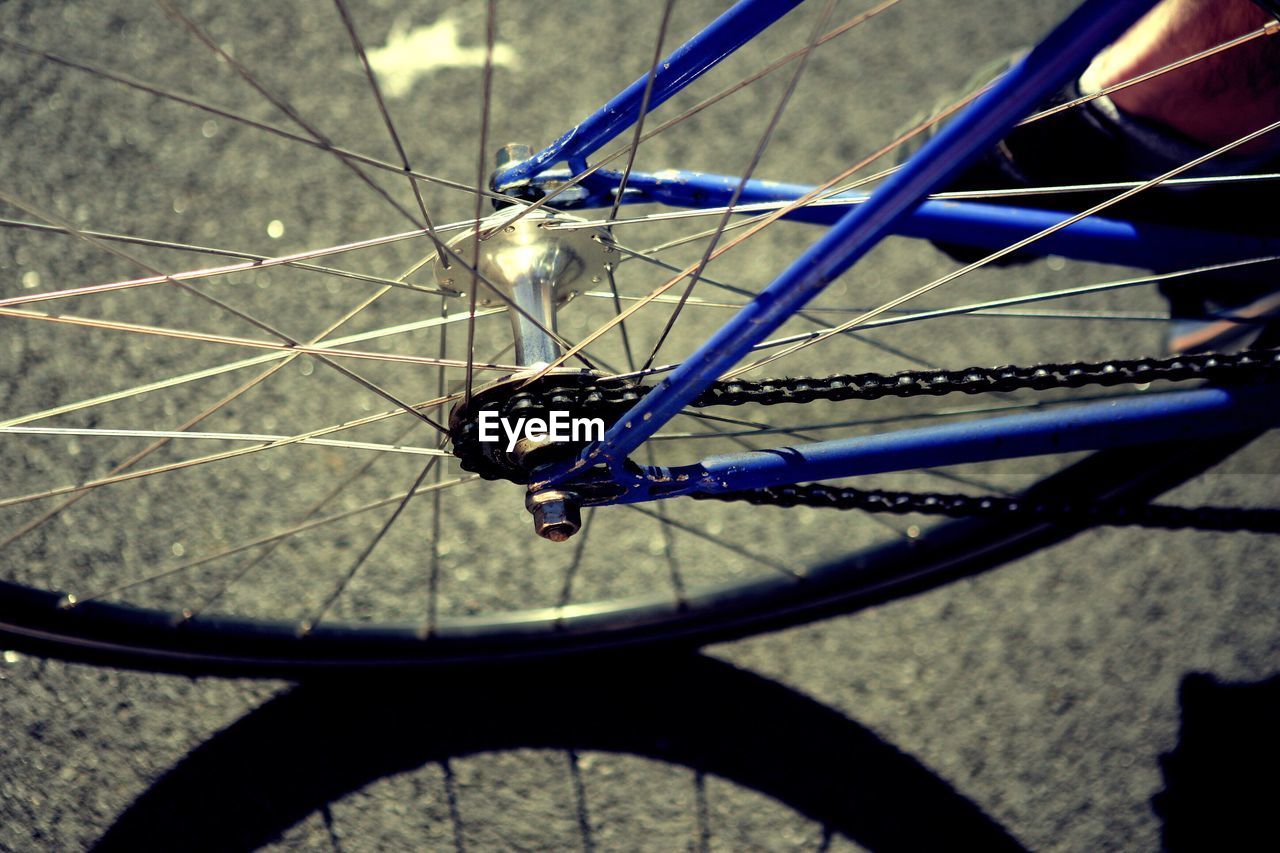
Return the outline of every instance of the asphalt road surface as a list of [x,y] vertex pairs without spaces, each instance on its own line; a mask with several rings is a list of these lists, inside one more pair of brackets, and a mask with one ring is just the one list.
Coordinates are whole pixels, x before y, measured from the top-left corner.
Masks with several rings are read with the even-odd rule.
[[[1097,529],[970,580],[846,617],[710,648],[697,659],[619,658],[584,667],[319,684],[162,676],[4,654],[0,667],[0,849],[20,851],[114,845],[119,849],[918,849],[1023,847],[1070,850],[1188,848],[1258,823],[1275,792],[1276,733],[1280,548],[1263,535]],[[326,153],[0,45],[0,215],[272,256],[407,230],[405,218]],[[424,612],[428,558],[443,567],[433,607],[446,614],[557,603],[573,548],[538,541],[510,484],[484,484],[446,507],[433,547],[431,501],[419,498],[332,605],[325,599],[386,516],[362,517],[289,542],[239,583],[226,584],[235,564],[213,563],[117,594],[139,604],[291,617],[400,618]],[[91,596],[292,523],[369,458],[351,447],[295,447],[107,487],[3,548],[5,579]],[[903,1],[814,53],[755,174],[817,184],[858,161],[988,63],[1033,42],[1071,3]],[[800,566],[890,537],[914,535],[913,521],[675,504],[672,515],[716,540],[669,530],[631,511],[599,512],[572,601],[748,577],[770,561]],[[512,140],[542,145],[647,69],[662,12],[658,2],[519,3],[499,2],[487,149]],[[485,36],[484,3],[350,3],[413,167],[469,185],[477,178]],[[338,13],[326,3],[181,2],[180,7],[262,83],[337,143],[390,161],[397,158]],[[289,121],[179,22],[140,1],[0,5],[0,35],[284,127]],[[255,356],[260,350],[8,317],[0,318],[0,420]],[[1159,350],[1160,322],[989,318],[941,320],[935,330],[832,342],[794,357],[791,374],[1146,354]],[[228,262],[226,257],[129,244],[130,259],[64,234],[0,230],[0,298]],[[205,422],[212,432],[288,435],[384,410],[387,402],[302,358]],[[685,168],[736,174],[746,167],[789,81],[790,65],[642,146],[636,169]],[[319,334],[374,290],[376,283],[281,268],[218,278],[200,287],[298,337]],[[0,443],[6,497],[98,477],[143,445],[138,437],[7,434]],[[52,303],[52,312],[261,340],[265,331],[173,289],[142,288]],[[57,427],[166,430],[237,388],[240,371],[39,420]],[[892,239],[822,297],[829,310],[871,304],[951,270],[955,263],[926,245]],[[1167,496],[1183,504],[1272,505],[1276,495],[1275,442],[1263,440]],[[813,0],[656,113],[663,120],[805,43],[824,10]],[[963,278],[964,301],[1107,280],[1128,271],[1054,259]],[[708,268],[716,280],[758,289],[815,236],[809,227],[784,224]],[[1033,461],[884,480],[929,489],[1018,488],[1056,464]],[[423,456],[381,453],[376,468],[336,497],[335,511],[406,490],[423,466]],[[440,298],[398,289],[342,329],[351,334],[437,316]],[[428,252],[421,239],[318,261],[380,278],[397,277]],[[358,370],[399,397],[421,400],[435,393],[436,368],[367,361]],[[727,315],[715,306],[691,306],[662,354],[677,358]],[[645,248],[712,225],[704,219],[617,226],[618,239]],[[1162,300],[1145,288],[1063,304],[1084,311],[1160,312]],[[578,338],[613,312],[611,301],[586,294],[562,312],[560,331]],[[357,441],[432,447],[435,439],[394,419],[348,434]],[[423,194],[437,224],[474,216],[472,195],[432,185]],[[677,2],[665,43],[687,38],[726,4]],[[361,345],[372,351],[436,354],[440,337],[431,328]],[[500,361],[507,328],[501,317],[477,324],[477,354]],[[665,271],[632,263],[618,286],[634,297],[662,283]],[[243,445],[208,440],[158,450],[154,465]],[[53,502],[0,507],[0,532],[22,529]],[[667,315],[641,313],[630,327],[637,349],[651,347]],[[792,428],[848,416],[818,408],[766,416]],[[628,354],[615,334],[596,353],[617,368]],[[416,206],[403,180],[377,178],[398,204]],[[662,255],[677,265],[698,259],[701,241]],[[838,2],[826,29],[870,7]],[[454,324],[447,352],[464,354],[465,324]],[[692,443],[661,443],[658,457],[676,459]],[[693,451],[732,450],[730,440],[710,438]],[[734,294],[707,288],[700,298],[732,303]]]

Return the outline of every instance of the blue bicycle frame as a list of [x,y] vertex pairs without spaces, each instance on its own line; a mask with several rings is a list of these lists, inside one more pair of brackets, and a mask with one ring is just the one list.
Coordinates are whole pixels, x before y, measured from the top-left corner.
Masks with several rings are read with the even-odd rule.
[[[1203,389],[849,439],[714,457],[676,468],[641,468],[626,457],[888,234],[899,234],[997,249],[1061,223],[1066,213],[964,202],[921,201],[955,177],[978,154],[992,145],[1154,4],[1155,0],[1088,0],[871,195],[843,195],[826,204],[796,209],[791,218],[829,226],[828,232],[630,410],[603,437],[573,460],[554,467],[529,488],[586,486],[587,503],[634,502],[686,494],[725,492],[811,480],[1237,432],[1275,425],[1280,418],[1271,396],[1255,389]],[[1038,252],[1158,269],[1280,254],[1280,241],[1088,217],[1059,230],[1037,244]],[[799,0],[742,0],[661,63],[654,75],[649,110],[659,105],[799,4]],[[584,172],[588,157],[638,120],[648,79],[646,74],[546,149],[496,176],[495,187],[506,190]],[[671,172],[629,175],[624,202],[659,202],[688,208],[727,205],[740,183],[738,178]],[[576,207],[612,205],[622,175],[600,169],[583,180]],[[739,204],[793,201],[812,188],[753,180],[745,183]]]

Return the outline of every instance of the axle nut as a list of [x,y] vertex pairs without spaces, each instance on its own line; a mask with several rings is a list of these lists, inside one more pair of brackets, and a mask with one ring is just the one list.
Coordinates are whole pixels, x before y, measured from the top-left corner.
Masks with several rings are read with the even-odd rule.
[[566,541],[580,530],[581,526],[580,508],[577,496],[571,493],[553,489],[549,489],[536,493],[527,493],[525,502],[526,507],[533,516],[535,532],[542,537],[555,542]]

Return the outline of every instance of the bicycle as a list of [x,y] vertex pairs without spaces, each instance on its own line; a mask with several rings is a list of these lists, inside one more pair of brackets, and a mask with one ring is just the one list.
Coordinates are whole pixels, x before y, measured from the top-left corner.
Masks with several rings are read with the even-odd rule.
[[[335,230],[307,223],[322,249],[282,257],[104,232],[10,191],[0,198],[27,218],[6,220],[18,250],[59,233],[78,247],[23,275],[24,293],[0,300],[2,315],[32,331],[10,339],[28,382],[11,381],[9,397],[28,407],[0,424],[17,442],[42,437],[68,442],[61,485],[25,488],[0,505],[26,508],[3,543],[10,556],[48,565],[50,551],[90,563],[90,589],[74,564],[35,578],[20,568],[0,591],[2,635],[12,647],[93,662],[189,672],[290,675],[333,669],[459,665],[727,639],[888,601],[983,570],[1102,521],[1175,523],[1169,512],[1133,509],[1231,454],[1276,421],[1269,388],[1232,385],[1236,376],[1274,373],[1266,353],[1135,361],[1130,339],[1072,340],[1062,369],[939,371],[932,362],[958,342],[931,337],[899,345],[867,334],[925,319],[1013,317],[1137,325],[1165,319],[1148,311],[1017,311],[1036,302],[1126,291],[1207,269],[1224,271],[1276,260],[1278,239],[1076,217],[942,196],[916,207],[1152,4],[1087,2],[992,88],[926,123],[948,122],[920,152],[867,196],[865,170],[895,146],[876,146],[821,185],[762,181],[778,120],[822,46],[899,5],[887,0],[832,28],[832,3],[808,13],[805,44],[762,67],[790,74],[743,177],[638,169],[631,152],[653,151],[667,128],[637,122],[744,45],[772,37],[771,25],[800,3],[743,0],[673,53],[664,43],[672,6],[667,5],[646,74],[542,152],[506,147],[494,172],[488,94],[498,54],[490,5],[475,183],[445,180],[411,166],[349,10],[337,4],[358,74],[379,139],[389,131],[399,160],[382,161],[336,143],[279,94],[186,12],[162,1],[178,29],[247,85],[237,91],[283,110],[293,129],[159,85],[5,34],[0,47],[53,74],[85,77],[124,97],[175,102],[199,115],[200,135],[221,145],[230,125],[297,149],[314,148],[347,180],[356,171],[380,198]],[[870,306],[808,301],[895,228],[899,234],[979,245],[999,256],[1031,244],[1044,254],[1158,269],[1096,284],[912,310],[901,307],[973,270],[966,268]],[[691,495],[987,516],[920,528],[849,530],[853,555],[833,558],[824,542],[772,542],[753,527],[722,537],[725,514],[674,519],[664,500]],[[187,478],[221,462],[227,488],[279,526],[231,547],[140,574],[116,562],[186,556],[184,523],[217,541],[222,521],[135,488],[152,476],[170,475],[174,493],[203,487]],[[776,491],[781,485],[907,470],[905,482],[973,480],[940,468],[1049,452],[1097,454],[1068,464],[1024,462],[1036,486],[1015,496],[953,497],[846,489]],[[609,422],[602,442],[493,450],[474,439],[476,410],[544,412],[555,402]],[[661,542],[621,521],[609,530],[613,554],[661,551],[663,592],[636,596],[643,577],[588,577],[581,567],[589,532],[611,513],[661,521]],[[344,550],[346,569],[288,619],[271,618],[294,602],[291,590],[240,584],[282,547],[299,563]],[[766,255],[792,244],[804,223],[829,225],[828,233],[762,291],[726,281],[754,270],[719,260],[732,224]],[[735,378],[744,356],[761,368],[783,353],[796,371],[831,371],[812,344],[847,340],[869,371],[837,380],[753,384]],[[372,289],[352,307],[338,286],[289,306],[292,322],[324,318],[305,336],[260,319],[286,267]],[[42,367],[77,325],[181,343],[152,355],[108,344],[92,365]],[[679,412],[702,429],[664,437],[749,445],[750,450],[681,467],[635,451]],[[126,503],[98,507],[88,532],[111,537],[110,547],[63,541],[51,530],[83,496],[123,485],[136,500],[163,502],[143,523]],[[644,251],[617,237],[625,226],[664,227],[703,216],[718,224],[687,266],[664,262],[662,252],[694,245],[686,234]],[[473,551],[462,573],[489,570],[485,585],[532,597],[539,606],[488,614],[490,592],[442,593],[451,552],[464,544]],[[273,413],[254,431],[233,414],[242,395],[270,393],[268,411],[344,412],[340,424],[278,434]],[[947,425],[762,452],[749,438],[781,433],[802,442],[812,433],[943,416]],[[139,414],[179,422],[173,430],[73,426],[28,428],[27,424],[110,406],[124,399]],[[261,365],[267,370],[180,415],[146,395]],[[775,404],[808,399],[879,399],[880,412],[861,425],[818,405],[826,420],[797,422]],[[424,244],[404,275],[333,268],[323,258],[386,245],[403,255]],[[172,201],[174,218],[208,202],[193,156],[144,123],[139,130],[196,185]],[[426,456],[399,492],[374,496],[361,476],[379,457]],[[553,276],[520,269],[507,282],[495,281],[501,263],[480,258],[484,245],[537,250]],[[182,341],[252,348],[264,354],[189,368]],[[234,294],[247,308],[186,282],[240,273],[259,277],[260,292]],[[114,270],[109,285],[44,292],[42,279],[95,266]],[[86,317],[44,311],[38,302],[108,292],[104,316]],[[696,341],[731,307],[735,318],[676,364],[662,364],[669,330]],[[231,257],[215,269],[172,274],[151,258],[192,251]],[[353,332],[342,328],[376,300],[418,320]],[[913,408],[922,397],[976,389],[999,396],[992,406]],[[471,211],[445,227],[430,225],[437,186],[462,195]],[[1117,384],[1121,392],[1026,402],[1016,390]],[[525,520],[525,494],[546,538],[568,539],[586,507],[587,528],[557,547],[503,528]],[[360,548],[332,526],[380,508],[388,513]],[[815,510],[751,512],[774,531],[821,524]],[[112,356],[185,372],[114,383]],[[614,279],[621,265],[659,269],[660,286],[630,294]],[[1233,380],[1183,393],[1140,388],[1155,379],[1207,376]],[[125,458],[93,472],[75,460],[82,437]],[[1001,356],[1039,350],[1042,363],[1054,342],[994,334]],[[316,451],[306,462],[244,470],[268,450]],[[240,448],[199,457],[169,456],[192,436]],[[393,522],[428,501],[434,509],[425,538]],[[75,402],[40,400],[43,382],[86,387]],[[336,450],[377,454],[333,481]],[[355,385],[382,400],[383,410],[351,417]],[[192,570],[246,554],[202,590]],[[467,488],[477,495],[471,509],[442,516],[441,502]],[[638,306],[674,303],[673,313],[640,330]],[[687,212],[620,217],[621,208],[658,202]],[[183,294],[194,330],[172,327],[174,290]],[[726,417],[688,408],[696,403],[762,406]],[[690,121],[742,88],[733,84],[687,111]],[[233,316],[238,332],[199,328],[214,313]],[[396,334],[409,339],[401,353],[362,347]],[[371,587],[366,562],[376,547],[388,567]],[[769,338],[790,317],[819,329]],[[130,168],[129,136],[110,149],[121,170]],[[416,226],[386,236],[385,209]],[[366,426],[378,440],[348,441],[330,435]],[[402,421],[435,437],[408,446]],[[344,233],[367,225],[380,236],[352,243]],[[410,622],[390,621],[409,601],[421,602]],[[276,477],[289,493],[277,499],[258,474]],[[295,535],[318,529],[330,538],[309,546]],[[718,566],[725,552],[760,569]],[[275,240],[292,227],[277,218],[265,230]],[[443,475],[456,453],[464,458],[459,476]],[[587,160],[630,131],[633,141]],[[653,500],[657,510],[608,508]],[[234,206],[218,223],[235,233]],[[646,359],[633,338],[655,339]],[[408,382],[394,367],[428,372]],[[523,372],[492,386],[484,377]]]

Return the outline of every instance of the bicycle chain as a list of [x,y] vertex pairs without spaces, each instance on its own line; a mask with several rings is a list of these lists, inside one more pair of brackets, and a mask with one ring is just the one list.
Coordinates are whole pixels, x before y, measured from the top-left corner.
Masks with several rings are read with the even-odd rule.
[[1186,529],[1280,533],[1280,510],[1260,508],[1216,507],[1190,507],[1048,500],[1031,496],[1020,498],[939,493],[922,493],[825,486],[821,484],[803,484],[715,494],[695,493],[689,496],[701,500],[743,501],[756,505],[822,508],[900,514],[920,514],[953,517],[1021,517],[1086,526],[1137,526],[1167,530]]
[[717,382],[691,404],[698,407],[718,405],[805,403],[815,400],[871,400],[887,397],[939,396],[959,392],[968,394],[1149,383],[1155,381],[1186,381],[1198,379],[1256,378],[1262,375],[1280,374],[1280,352],[1250,352],[1235,354],[1205,354],[1123,360],[983,368],[973,367],[958,371],[936,370],[915,370],[886,375],[872,373],[832,376],[819,381],[811,378]]
[[[838,401],[1005,392],[1200,380],[1235,382],[1280,379],[1280,351],[1252,351],[1237,353],[1209,353],[1166,357],[949,370],[910,370],[892,374],[869,373],[757,380],[716,381],[689,404],[693,407],[799,404],[820,400]],[[780,506],[812,506],[880,512],[937,514],[953,516],[1030,513],[1059,520],[1076,519],[1089,524],[1132,524],[1167,528],[1246,529],[1280,533],[1279,513],[1228,508],[1137,507],[1028,503],[1014,499],[947,494],[870,491],[807,485],[752,490],[694,497]],[[559,408],[579,417],[600,417],[610,424],[655,387],[618,380],[597,380],[579,374],[572,377],[544,376],[542,386],[534,385],[497,399],[481,400],[475,411],[492,410],[504,417],[525,416]],[[475,418],[457,408],[450,422],[454,449],[463,467],[484,477],[526,483],[529,472],[479,442]]]

